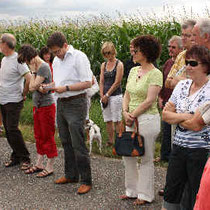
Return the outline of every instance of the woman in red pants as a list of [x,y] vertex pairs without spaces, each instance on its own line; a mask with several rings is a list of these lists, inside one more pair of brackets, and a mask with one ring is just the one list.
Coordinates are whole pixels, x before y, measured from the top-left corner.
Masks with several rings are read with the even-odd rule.
[[[29,169],[24,172],[27,174],[32,174],[39,171],[37,177],[42,178],[53,174],[53,169],[54,159],[57,155],[57,150],[55,141],[54,137],[55,129],[55,104],[50,88],[49,84],[52,84],[52,77],[50,68],[48,64],[38,56],[36,49],[29,45],[23,45],[18,52],[18,62],[22,63],[26,62],[29,66],[31,70],[32,76],[30,82],[29,89],[34,93],[32,94],[34,107],[33,106],[34,129],[34,136],[36,140],[37,155],[37,159],[35,165],[30,167]],[[47,163],[45,168],[43,164],[44,159],[44,155],[48,157]]]

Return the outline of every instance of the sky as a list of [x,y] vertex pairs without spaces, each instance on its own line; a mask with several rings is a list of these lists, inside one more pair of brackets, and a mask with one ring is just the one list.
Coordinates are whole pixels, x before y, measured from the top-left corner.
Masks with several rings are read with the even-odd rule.
[[199,15],[199,17],[206,14],[206,9],[210,14],[210,0],[155,0],[0,0],[0,20],[39,19],[50,19],[57,20],[66,17],[96,16],[103,15],[107,15],[114,18],[117,14],[126,15],[137,14],[141,13],[143,15],[152,13],[154,14],[161,15],[165,13],[177,13],[178,16],[180,13],[185,14],[186,11],[189,14],[193,13]]

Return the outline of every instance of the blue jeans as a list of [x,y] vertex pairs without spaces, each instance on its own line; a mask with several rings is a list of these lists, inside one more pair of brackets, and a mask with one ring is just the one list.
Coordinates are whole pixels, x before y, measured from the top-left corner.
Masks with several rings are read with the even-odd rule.
[[57,109],[57,121],[58,125],[59,133],[64,150],[65,168],[65,177],[75,181],[79,181],[79,177],[82,184],[91,185],[92,183],[90,163],[90,159],[89,155],[88,150],[85,144],[84,126],[87,110],[87,102],[86,97],[82,98],[78,98],[67,101],[63,101],[58,98]]

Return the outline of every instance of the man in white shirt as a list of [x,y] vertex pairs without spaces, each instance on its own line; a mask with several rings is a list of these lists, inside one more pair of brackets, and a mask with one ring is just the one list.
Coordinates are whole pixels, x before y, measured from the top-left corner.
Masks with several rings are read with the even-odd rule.
[[80,178],[81,185],[76,193],[83,194],[90,191],[92,184],[90,162],[90,158],[85,143],[84,125],[87,112],[87,102],[85,89],[90,88],[92,80],[92,72],[90,68],[90,63],[86,55],[81,51],[74,49],[72,45],[68,45],[65,36],[59,32],[54,32],[48,39],[47,44],[51,51],[56,57],[54,58],[53,65],[55,88],[55,94],[58,98],[57,103],[57,120],[60,138],[64,149],[65,161],[65,176],[60,178],[55,181],[56,184],[61,184],[78,182]]
[[[20,113],[23,107],[23,102],[29,89],[29,84],[31,76],[28,68],[26,64],[19,64],[17,60],[17,54],[15,51],[16,39],[12,34],[6,33],[1,35],[0,42],[0,50],[5,56],[2,60],[0,72],[0,105],[3,119],[3,123],[6,133],[6,137],[10,146],[12,149],[12,153],[9,161],[4,166],[9,167],[22,163],[21,169],[24,170],[28,168],[30,163],[29,153],[24,142],[21,132],[18,127],[20,115]],[[24,86],[24,77],[26,81]]]

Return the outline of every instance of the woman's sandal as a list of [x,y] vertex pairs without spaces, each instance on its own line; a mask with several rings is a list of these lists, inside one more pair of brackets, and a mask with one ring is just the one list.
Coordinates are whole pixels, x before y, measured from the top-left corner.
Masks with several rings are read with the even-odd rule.
[[23,162],[20,169],[23,170],[28,170],[31,166],[30,162]]
[[33,166],[31,167],[26,170],[25,169],[25,174],[30,174],[37,173],[43,171],[43,168],[40,168],[36,166]]
[[146,205],[144,204],[151,203],[145,200],[140,199],[136,199],[133,204],[136,205]]
[[53,170],[52,172],[49,172],[45,169],[44,169],[35,177],[40,178],[44,178],[53,174]]
[[120,195],[120,199],[123,200],[136,199],[138,197],[130,197],[126,195]]

